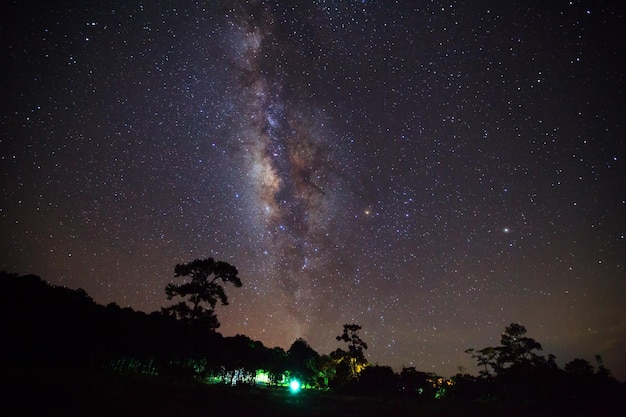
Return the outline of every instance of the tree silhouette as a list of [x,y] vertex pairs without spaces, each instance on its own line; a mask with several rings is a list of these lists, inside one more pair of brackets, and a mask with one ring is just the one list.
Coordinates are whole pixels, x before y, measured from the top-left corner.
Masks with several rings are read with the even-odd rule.
[[341,358],[343,350],[339,349],[333,353],[339,362],[348,361],[351,377],[357,377],[360,372],[367,364],[363,351],[367,349],[368,345],[360,338],[358,331],[363,328],[357,324],[343,324],[343,334],[336,336],[336,340],[348,343],[348,352],[345,352],[345,358]]
[[288,357],[288,361],[292,375],[299,379],[302,383],[306,383],[310,385],[314,385],[314,379],[317,375],[317,372],[315,368],[319,355],[304,339],[298,338],[291,346],[287,352]]
[[357,332],[363,328],[357,324],[343,324],[343,332],[340,336],[336,336],[336,340],[341,341],[348,343],[349,352],[352,357],[360,359],[364,359],[363,349],[364,350],[368,348],[367,344],[362,340]]
[[597,369],[596,374],[601,377],[604,378],[611,378],[611,372],[604,365],[603,359],[602,359],[601,355],[597,354],[596,353],[595,357],[597,365]]
[[590,362],[584,359],[580,358],[576,358],[565,364],[565,371],[574,376],[581,377],[589,377],[593,376],[594,372],[594,368]]
[[476,359],[479,367],[483,368],[479,370],[479,374],[483,377],[490,377],[498,374],[501,369],[501,365],[499,360],[500,348],[498,347],[485,347],[485,348],[478,350],[471,348],[465,350],[465,353],[471,354],[472,358]]
[[391,367],[375,365],[364,369],[355,388],[357,393],[363,395],[375,397],[390,397],[398,395],[400,381],[399,376],[395,374]]
[[319,355],[314,361],[314,368],[317,372],[317,374],[314,382],[316,388],[325,389],[329,388],[330,383],[335,376],[337,371],[336,368],[336,363],[330,355]]
[[534,350],[542,350],[542,346],[535,339],[525,336],[527,330],[523,325],[516,323],[511,323],[502,334],[501,339],[501,346],[493,347],[488,347],[478,350],[472,348],[465,350],[476,360],[481,368],[480,373],[483,377],[491,377],[495,375],[500,375],[506,370],[513,367],[518,368],[527,368],[538,362],[545,362],[545,359],[535,353]]
[[523,325],[516,323],[511,323],[505,330],[501,337],[500,362],[504,364],[522,364],[531,362],[537,359],[538,355],[533,352],[535,350],[542,350],[542,346],[534,339],[525,336],[527,330]]
[[438,378],[435,374],[417,371],[415,367],[403,367],[399,377],[399,381],[404,395],[411,396],[419,396],[430,399],[435,398],[436,391],[436,387],[432,382]]
[[180,319],[199,324],[204,328],[214,331],[220,325],[215,314],[215,307],[218,301],[223,305],[228,305],[228,298],[221,283],[231,282],[235,287],[241,287],[242,283],[238,276],[238,270],[233,266],[223,261],[216,261],[212,258],[204,259],[198,259],[186,264],[177,264],[174,269],[175,277],[191,277],[191,282],[180,284],[168,284],[165,289],[168,301],[177,296],[184,300],[162,310],[167,314],[174,315]]

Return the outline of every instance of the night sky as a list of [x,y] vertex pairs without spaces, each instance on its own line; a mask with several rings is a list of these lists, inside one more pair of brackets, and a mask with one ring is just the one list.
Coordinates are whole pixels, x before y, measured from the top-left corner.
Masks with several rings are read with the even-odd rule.
[[84,289],[100,304],[114,303],[150,313],[166,305],[165,284],[174,282],[174,265],[210,256],[238,267],[243,288],[226,287],[231,305],[216,308],[223,335],[245,334],[270,346],[288,347],[298,336],[322,354],[335,350],[344,323],[361,323],[368,361],[400,369],[402,365],[450,376],[461,366],[476,370],[464,349],[498,345],[504,326],[517,321],[562,365],[578,356],[594,361],[597,353],[617,378],[626,379],[626,90],[626,5],[617,1],[253,1],[192,1],[9,1],[0,6],[1,130],[0,270],[37,274],[52,284]]

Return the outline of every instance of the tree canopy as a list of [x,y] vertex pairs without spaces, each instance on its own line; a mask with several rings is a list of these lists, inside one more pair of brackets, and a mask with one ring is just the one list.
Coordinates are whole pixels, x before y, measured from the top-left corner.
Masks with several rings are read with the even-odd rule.
[[363,351],[367,349],[368,345],[361,339],[358,333],[362,328],[359,324],[343,324],[343,332],[340,336],[336,336],[336,340],[341,341],[348,343],[348,347],[350,356],[356,359],[364,359]]
[[[0,279],[5,289],[0,317],[5,336],[5,367],[13,368],[13,376],[19,376],[24,369],[31,369],[34,375],[53,374],[60,369],[110,369],[170,378],[192,378],[197,381],[230,385],[259,383],[283,387],[295,378],[307,388],[329,390],[342,394],[381,397],[410,398],[413,404],[444,399],[461,400],[463,404],[509,404],[515,407],[566,408],[559,416],[579,409],[590,410],[595,415],[625,415],[602,413],[612,407],[623,405],[624,385],[611,376],[598,354],[594,364],[578,357],[559,368],[553,355],[540,356],[541,344],[526,335],[526,327],[516,323],[507,326],[501,336],[500,345],[468,350],[483,368],[480,377],[464,374],[462,368],[451,380],[410,367],[397,374],[391,368],[367,363],[362,352],[368,347],[358,334],[362,326],[347,323],[336,340],[349,344],[346,350],[338,349],[328,355],[320,355],[303,339],[297,339],[287,351],[279,347],[269,348],[243,334],[226,337],[217,332],[206,332],[206,328],[193,326],[195,318],[190,316],[183,320],[168,314],[138,312],[112,303],[105,306],[96,304],[85,291],[50,285],[34,275],[22,276],[0,272]],[[192,282],[202,289],[202,283],[240,282],[235,269],[215,261],[177,266],[179,276],[192,276]],[[199,308],[210,309],[218,303],[227,304],[226,293],[213,293],[213,304],[206,299],[212,294],[188,294],[189,310],[194,313],[194,301]],[[172,294],[180,294],[193,288],[188,283],[170,287]]]
[[357,378],[361,372],[368,364],[363,351],[368,348],[367,343],[362,340],[358,333],[362,328],[359,324],[343,324],[343,331],[341,335],[336,336],[336,340],[348,343],[348,352],[341,349],[337,349],[330,355],[338,364],[336,384],[340,385],[344,384],[353,379]]
[[237,268],[224,261],[216,261],[212,258],[198,259],[186,264],[177,264],[174,269],[175,277],[191,277],[191,282],[180,284],[169,283],[165,289],[168,300],[180,296],[183,300],[162,310],[166,313],[171,314],[181,319],[203,324],[207,329],[216,330],[220,325],[215,314],[215,308],[218,301],[223,305],[228,305],[228,298],[221,283],[230,283],[237,287],[241,287],[242,283],[239,277]]
[[516,323],[511,323],[502,334],[501,339],[501,346],[493,347],[487,347],[477,350],[470,348],[465,351],[477,360],[478,365],[482,368],[480,372],[482,376],[490,376],[501,374],[504,369],[511,367],[523,367],[542,359],[544,359],[534,352],[542,350],[542,346],[535,339],[525,336],[527,330],[523,325]]

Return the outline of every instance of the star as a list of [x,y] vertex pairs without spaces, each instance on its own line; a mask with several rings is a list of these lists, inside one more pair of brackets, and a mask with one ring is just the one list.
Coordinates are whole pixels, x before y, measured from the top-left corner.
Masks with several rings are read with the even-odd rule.
[[[228,293],[230,304],[216,311],[225,335],[244,334],[269,346],[287,347],[300,336],[322,354],[335,351],[337,330],[345,323],[358,322],[369,340],[369,361],[399,368],[407,364],[453,376],[459,366],[474,367],[466,348],[494,345],[491,339],[512,321],[525,325],[531,335],[564,362],[589,352],[600,354],[617,377],[626,378],[626,332],[623,325],[625,200],[624,45],[610,39],[626,39],[623,9],[607,2],[589,14],[576,2],[544,2],[533,8],[507,2],[366,2],[245,1],[226,7],[220,1],[176,6],[157,0],[123,7],[64,8],[54,2],[27,11],[20,2],[10,2],[1,20],[4,82],[1,115],[0,269],[22,274],[34,273],[56,285],[81,288],[103,305],[113,302],[147,312],[158,311],[167,302],[164,291],[176,264],[210,256],[238,267],[244,286]],[[587,328],[604,329],[589,336]]]

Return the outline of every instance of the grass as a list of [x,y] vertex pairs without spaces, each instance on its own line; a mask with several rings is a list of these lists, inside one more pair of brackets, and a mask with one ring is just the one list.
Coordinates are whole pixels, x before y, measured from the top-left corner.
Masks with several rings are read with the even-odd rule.
[[[350,417],[355,416],[425,416],[452,417],[470,416],[545,417],[557,414],[492,405],[488,406],[475,403],[456,403],[448,401],[421,401],[414,399],[382,399],[335,395],[331,393],[308,391],[292,394],[285,388],[265,388],[244,386],[234,387],[202,384],[179,379],[118,373],[105,371],[58,369],[5,370],[3,379],[9,386],[3,390],[3,398],[0,402],[0,414],[6,417],[19,416],[110,417],[164,417],[175,416],[188,417],[233,416],[278,417],[287,416],[310,417],[335,416]],[[581,416],[596,414],[580,412],[567,414]]]

